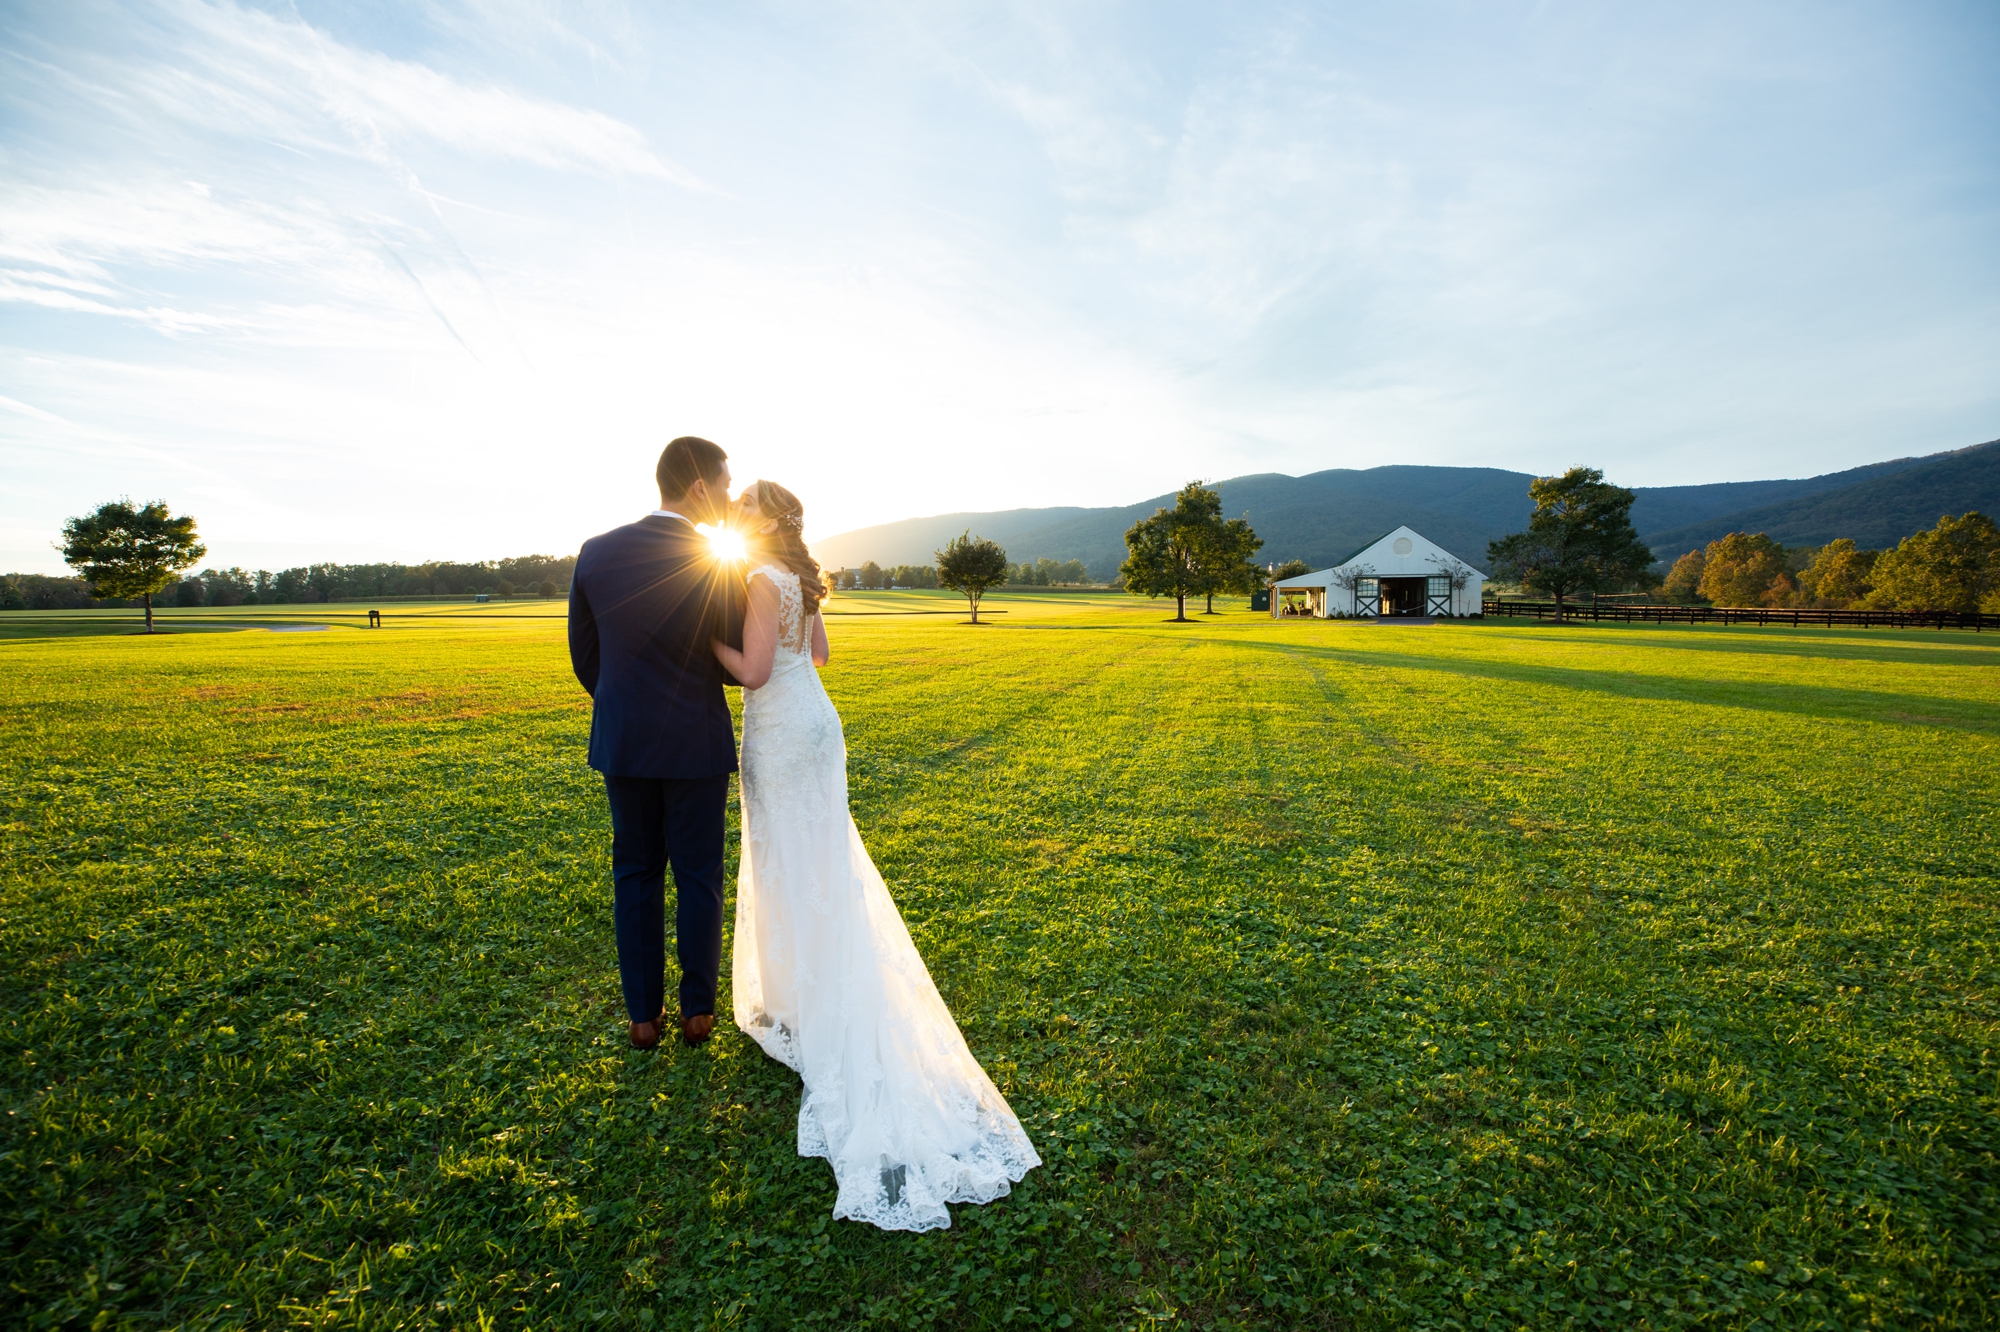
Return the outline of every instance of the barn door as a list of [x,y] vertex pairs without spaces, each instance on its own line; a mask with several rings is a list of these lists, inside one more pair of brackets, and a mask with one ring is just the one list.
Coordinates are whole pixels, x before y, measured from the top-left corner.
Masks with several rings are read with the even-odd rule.
[[1452,591],[1449,576],[1433,575],[1427,578],[1427,614],[1450,616],[1452,612]]
[[1358,578],[1355,586],[1356,612],[1358,616],[1369,617],[1380,615],[1380,579],[1373,577]]

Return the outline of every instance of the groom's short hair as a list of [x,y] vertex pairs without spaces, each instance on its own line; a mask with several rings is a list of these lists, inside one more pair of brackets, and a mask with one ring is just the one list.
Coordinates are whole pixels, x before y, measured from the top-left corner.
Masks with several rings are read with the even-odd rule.
[[662,500],[677,500],[685,497],[696,481],[715,481],[719,476],[728,454],[717,445],[700,437],[684,436],[673,439],[665,448],[656,467],[656,479]]

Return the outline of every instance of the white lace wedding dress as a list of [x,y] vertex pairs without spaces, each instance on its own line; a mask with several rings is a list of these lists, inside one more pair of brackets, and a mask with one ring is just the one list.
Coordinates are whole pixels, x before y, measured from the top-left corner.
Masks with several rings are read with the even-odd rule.
[[762,565],[749,576],[769,578],[781,595],[779,642],[769,682],[744,694],[741,785],[743,831],[733,954],[734,1017],[740,1029],[801,1076],[804,1085],[797,1130],[798,1152],[830,1161],[838,1189],[833,1215],[896,1230],[921,1231],[950,1226],[949,1202],[985,1203],[1001,1196],[1041,1161],[1010,1107],[972,1055],[919,955],[849,813],[842,724],[810,660],[810,625],[796,573]]

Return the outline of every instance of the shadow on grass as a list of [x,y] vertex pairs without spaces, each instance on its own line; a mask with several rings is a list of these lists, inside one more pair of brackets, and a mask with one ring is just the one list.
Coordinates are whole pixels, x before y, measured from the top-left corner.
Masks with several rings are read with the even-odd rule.
[[93,622],[63,623],[9,622],[0,617],[0,644],[82,638],[127,637],[160,639],[191,634],[233,633],[261,627],[250,624],[174,625],[158,628],[149,635],[142,626],[125,622]]
[[[1943,726],[1990,735],[2000,735],[2000,711],[1986,704],[1939,697],[1801,684],[1697,681],[1625,672],[1599,672],[1552,665],[1530,665],[1423,656],[1370,650],[1361,658],[1365,663],[1483,679],[1583,690],[1621,698],[1646,699],[1739,708],[1795,715],[1911,725]],[[1239,644],[1250,649],[1354,663],[1357,655],[1329,645],[1248,641]]]
[[[1681,651],[1809,657],[1814,659],[1879,661],[1929,665],[2000,665],[2000,633],[1988,640],[1983,634],[1953,630],[1941,641],[1919,643],[1909,639],[1863,640],[1855,635],[1936,634],[1935,630],[1828,630],[1786,626],[1664,626],[1637,624],[1599,623],[1581,629],[1567,625],[1559,631],[1551,622],[1545,632],[1519,635],[1529,639],[1587,644],[1604,631],[1642,631],[1655,634],[1677,630],[1688,635],[1688,642],[1661,642],[1660,647]],[[1503,623],[1483,626],[1489,633],[1517,628]],[[1989,662],[1977,656],[1981,648],[1993,653]]]

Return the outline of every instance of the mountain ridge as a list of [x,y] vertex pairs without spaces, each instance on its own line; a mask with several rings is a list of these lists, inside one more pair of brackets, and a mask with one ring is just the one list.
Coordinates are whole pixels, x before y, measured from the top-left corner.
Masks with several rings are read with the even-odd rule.
[[[1731,530],[1764,530],[1787,544],[1817,543],[1848,535],[1864,546],[1882,546],[1932,525],[1940,513],[1975,508],[2000,511],[2000,439],[1941,453],[1887,460],[1814,477],[1636,489],[1633,522],[1656,554],[1666,559]],[[1228,516],[1247,516],[1266,543],[1260,557],[1273,561],[1300,558],[1317,568],[1333,565],[1398,523],[1406,523],[1461,558],[1483,567],[1488,542],[1525,525],[1532,508],[1527,492],[1532,475],[1495,468],[1434,467],[1398,464],[1366,469],[1330,469],[1301,476],[1258,472],[1217,482]],[[1169,493],[1122,506],[1031,508],[929,515],[840,533],[811,543],[816,557],[829,566],[928,564],[948,539],[968,530],[1001,543],[1015,561],[1082,559],[1096,578],[1108,578],[1124,557],[1123,533],[1132,523],[1173,502]]]
[[1786,545],[1821,544],[1838,536],[1850,537],[1861,548],[1887,548],[1914,532],[1928,529],[1944,514],[1976,509],[1992,514],[2000,513],[2000,439],[1915,460],[1915,464],[1884,475],[1872,475],[1855,483],[1650,534],[1646,540],[1669,559],[1732,531],[1761,532]]

